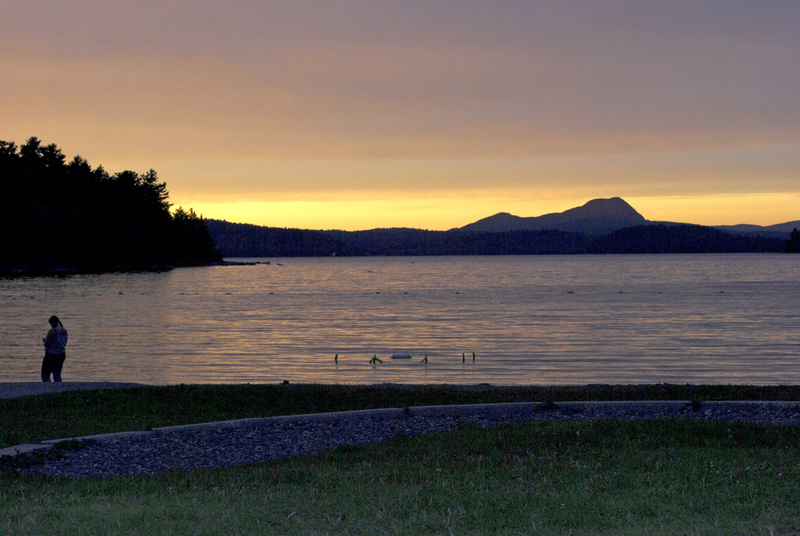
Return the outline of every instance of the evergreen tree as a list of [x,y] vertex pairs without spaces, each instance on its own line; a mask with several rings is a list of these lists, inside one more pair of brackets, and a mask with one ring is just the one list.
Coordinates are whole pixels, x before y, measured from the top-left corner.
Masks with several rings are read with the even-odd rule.
[[790,253],[800,253],[800,231],[796,228],[794,228],[790,235],[790,239],[787,243],[786,250]]
[[173,215],[173,231],[174,235],[171,244],[176,263],[183,265],[194,265],[207,263],[211,260],[221,260],[221,256],[209,233],[205,220],[196,214],[191,208],[187,211],[180,206]]
[[75,156],[68,164],[63,153],[55,144],[45,145],[37,138],[31,137],[19,148],[12,142],[0,141],[0,236],[2,243],[0,254],[0,272],[103,271],[123,269],[148,269],[187,264],[201,264],[222,259],[211,239],[204,221],[192,211],[179,210],[174,217],[171,213],[166,186],[152,169],[141,175],[129,170],[110,175],[100,166],[94,170],[85,159]]

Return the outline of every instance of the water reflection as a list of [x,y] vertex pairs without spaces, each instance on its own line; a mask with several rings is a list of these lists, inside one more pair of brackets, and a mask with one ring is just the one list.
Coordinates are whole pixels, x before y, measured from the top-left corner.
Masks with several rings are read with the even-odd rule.
[[[796,257],[785,255],[678,255],[668,256],[492,257],[287,259],[267,265],[179,269],[157,274],[116,274],[1,280],[0,381],[36,381],[41,358],[40,344],[49,314],[58,313],[71,333],[64,380],[139,381],[149,383],[219,383],[301,381],[351,383],[493,383],[497,384],[687,382],[797,383],[798,377],[800,271]],[[412,360],[389,360],[396,351],[412,353]],[[368,360],[375,354],[385,361],[373,367]],[[418,361],[428,353],[428,365]]]

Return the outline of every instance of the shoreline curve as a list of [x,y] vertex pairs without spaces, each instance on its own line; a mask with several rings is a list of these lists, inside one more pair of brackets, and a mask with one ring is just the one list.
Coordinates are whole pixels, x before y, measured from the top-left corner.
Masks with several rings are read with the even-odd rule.
[[0,382],[0,399],[6,399],[72,391],[100,389],[109,389],[143,387],[148,384],[135,383],[113,382],[105,381],[103,382]]

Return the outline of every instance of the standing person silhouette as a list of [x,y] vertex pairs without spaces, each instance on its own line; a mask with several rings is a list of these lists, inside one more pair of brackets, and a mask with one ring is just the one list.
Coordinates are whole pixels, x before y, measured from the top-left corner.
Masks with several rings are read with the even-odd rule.
[[61,372],[65,357],[65,349],[68,337],[68,333],[57,316],[53,315],[48,320],[51,327],[46,336],[43,340],[45,348],[45,354],[42,365],[41,372],[41,377],[43,382],[50,382],[50,375],[52,372],[53,381],[57,382],[61,382]]

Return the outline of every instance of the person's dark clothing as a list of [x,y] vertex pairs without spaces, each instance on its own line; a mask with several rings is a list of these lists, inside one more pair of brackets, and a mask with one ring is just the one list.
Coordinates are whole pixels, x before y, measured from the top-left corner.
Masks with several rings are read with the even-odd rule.
[[65,353],[68,336],[66,329],[61,325],[56,316],[51,321],[52,328],[48,332],[44,340],[45,351],[45,355],[42,363],[41,376],[43,382],[49,382],[51,373],[55,382],[61,382],[61,372],[65,357]]
[[65,353],[55,354],[45,353],[45,354],[42,364],[41,372],[42,382],[49,382],[51,373],[55,382],[61,382],[61,371],[66,357]]

